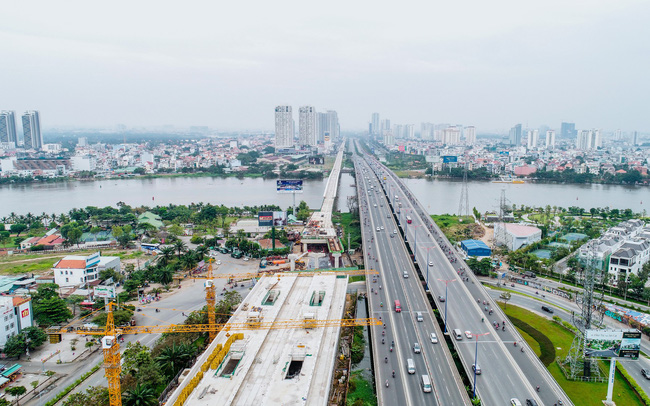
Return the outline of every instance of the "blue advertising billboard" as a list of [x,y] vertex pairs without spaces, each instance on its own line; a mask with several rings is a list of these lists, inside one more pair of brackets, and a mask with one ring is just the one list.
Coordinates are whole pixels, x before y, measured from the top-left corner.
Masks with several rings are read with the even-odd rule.
[[278,193],[303,193],[303,180],[276,180],[277,190]]
[[458,162],[458,160],[457,156],[442,156],[443,162],[444,163],[453,163]]

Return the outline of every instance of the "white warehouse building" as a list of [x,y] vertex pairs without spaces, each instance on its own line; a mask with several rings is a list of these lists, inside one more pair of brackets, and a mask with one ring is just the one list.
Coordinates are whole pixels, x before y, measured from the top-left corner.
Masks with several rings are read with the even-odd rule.
[[538,227],[517,224],[501,223],[496,223],[494,229],[494,238],[497,244],[506,246],[510,251],[514,251],[522,247],[541,240],[542,236],[542,232]]

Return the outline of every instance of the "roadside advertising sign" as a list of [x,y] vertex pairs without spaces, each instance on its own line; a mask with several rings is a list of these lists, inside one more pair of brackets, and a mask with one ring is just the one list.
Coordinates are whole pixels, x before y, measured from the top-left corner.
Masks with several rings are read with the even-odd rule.
[[276,180],[277,190],[278,193],[303,193],[303,180]]
[[593,329],[586,331],[585,357],[592,358],[610,358],[615,357],[632,358],[636,359],[639,357],[641,340],[641,332],[635,329],[627,330]]

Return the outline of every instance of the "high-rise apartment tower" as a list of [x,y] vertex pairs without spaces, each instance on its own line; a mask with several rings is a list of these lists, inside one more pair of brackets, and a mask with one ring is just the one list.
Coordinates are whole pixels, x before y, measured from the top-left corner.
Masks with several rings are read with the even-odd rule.
[[275,148],[290,148],[294,146],[294,121],[292,115],[292,106],[277,106],[275,109]]
[[317,134],[316,136],[317,127],[316,118],[317,114],[315,108],[311,106],[303,106],[299,108],[299,146],[317,146]]
[[0,143],[12,143],[16,144],[17,140],[16,133],[16,128],[15,115],[14,111],[0,111]]
[[40,124],[39,111],[27,111],[22,115],[23,133],[23,143],[25,149],[31,149],[38,150],[42,149],[43,141]]

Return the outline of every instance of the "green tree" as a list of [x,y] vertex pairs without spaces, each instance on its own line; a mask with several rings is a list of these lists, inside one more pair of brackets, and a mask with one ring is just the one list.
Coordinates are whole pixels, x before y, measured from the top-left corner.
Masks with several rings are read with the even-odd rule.
[[476,208],[475,206],[473,209],[474,218],[475,217],[479,222],[481,219],[481,214]]
[[86,297],[79,295],[70,295],[67,299],[66,297],[66,302],[72,306],[73,318],[76,314],[76,309],[80,303],[84,301]]
[[137,384],[135,388],[127,391],[123,396],[123,402],[124,406],[154,406],[158,404],[158,401],[153,390],[149,386]]
[[183,241],[179,240],[176,240],[173,245],[175,250],[176,250],[178,255],[178,259],[182,258],[181,257],[181,253],[187,249],[186,245]]
[[99,279],[103,281],[108,280],[106,279],[113,278],[114,283],[115,282],[122,282],[124,278],[124,276],[120,273],[114,269],[109,268],[103,270],[99,272]]
[[67,236],[67,240],[71,245],[78,244],[80,241],[81,237],[83,233],[81,228],[77,227],[73,227],[68,231]]
[[29,227],[25,224],[19,223],[15,224],[12,224],[10,227],[11,232],[16,234],[17,236],[21,236],[19,235]]
[[109,397],[108,388],[92,386],[87,389],[84,394],[80,392],[69,395],[67,399],[63,402],[63,406],[109,406]]
[[15,387],[10,387],[6,389],[5,388],[6,393],[16,398],[16,404],[19,405],[19,401],[18,398],[23,395],[27,392],[27,389],[23,386],[13,386]]
[[40,325],[58,325],[62,324],[72,317],[72,314],[68,308],[64,299],[57,297],[46,298],[33,303],[35,321]]
[[131,225],[128,224],[123,226],[114,226],[112,229],[112,234],[116,239],[118,243],[121,247],[127,247],[133,238],[132,229]]
[[167,228],[168,233],[176,237],[180,236],[184,234],[184,230],[180,225],[176,224],[173,224]]
[[156,361],[167,377],[172,378],[184,367],[194,354],[194,346],[171,344],[173,345],[163,348],[162,350],[156,359]]

